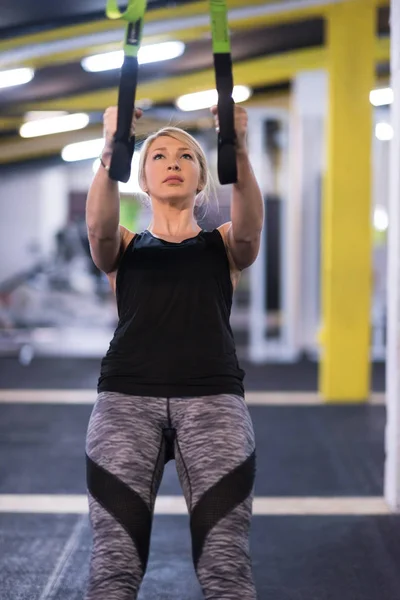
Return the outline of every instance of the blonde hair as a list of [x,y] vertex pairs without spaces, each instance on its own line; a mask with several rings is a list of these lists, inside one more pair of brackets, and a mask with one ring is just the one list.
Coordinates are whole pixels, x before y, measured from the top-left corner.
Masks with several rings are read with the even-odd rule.
[[161,137],[169,137],[177,140],[183,143],[193,151],[199,164],[200,170],[200,174],[199,185],[202,189],[197,194],[195,204],[196,208],[205,205],[209,206],[211,199],[211,193],[213,192],[216,198],[215,190],[215,186],[208,168],[205,154],[200,145],[194,137],[182,129],[175,127],[169,126],[161,129],[148,137],[144,142],[141,148],[138,173],[139,186],[143,189],[145,181],[145,166],[149,150],[152,142]]

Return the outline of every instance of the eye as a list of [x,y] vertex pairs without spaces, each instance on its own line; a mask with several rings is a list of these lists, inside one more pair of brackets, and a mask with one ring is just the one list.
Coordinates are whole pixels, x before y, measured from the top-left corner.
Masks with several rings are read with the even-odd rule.
[[192,154],[186,153],[181,156],[185,157],[189,157],[192,161],[193,160],[193,156],[191,155]]
[[153,160],[159,159],[157,158],[159,157],[164,157],[164,155],[160,153],[157,153],[157,154],[153,156]]

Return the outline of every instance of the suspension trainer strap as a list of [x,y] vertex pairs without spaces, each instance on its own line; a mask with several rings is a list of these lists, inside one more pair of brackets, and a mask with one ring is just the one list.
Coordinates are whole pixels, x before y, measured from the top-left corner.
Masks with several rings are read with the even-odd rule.
[[138,73],[138,52],[141,44],[144,18],[147,0],[129,0],[128,5],[124,13],[120,12],[117,0],[107,0],[106,14],[109,19],[122,19],[128,22],[126,29],[124,45],[124,60],[121,71],[118,100],[118,107],[117,130],[114,136],[113,150],[109,172],[109,178],[126,183],[130,179],[132,161],[135,145],[135,135],[131,136],[131,127],[134,111]]
[[212,34],[212,39],[216,84],[218,95],[218,113],[219,123],[218,146],[218,175],[221,184],[231,184],[237,182],[237,172],[235,142],[236,138],[234,123],[233,81],[231,51],[228,23],[226,0],[210,0],[210,11]]

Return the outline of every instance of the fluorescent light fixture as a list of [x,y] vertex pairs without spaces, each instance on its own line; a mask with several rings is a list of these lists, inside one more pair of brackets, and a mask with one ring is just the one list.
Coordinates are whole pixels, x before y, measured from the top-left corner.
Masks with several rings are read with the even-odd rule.
[[[179,109],[185,111],[193,111],[208,108],[218,103],[218,95],[217,90],[209,90],[182,96],[177,99],[176,104]],[[244,102],[250,97],[252,93],[251,89],[245,86],[238,85],[234,87],[232,97],[236,103]]]
[[232,97],[235,102],[238,103],[244,102],[250,98],[252,94],[252,90],[248,87],[247,86],[237,85],[238,86],[234,86]]
[[[158,44],[143,46],[139,49],[138,56],[138,61],[139,65],[168,60],[181,56],[185,49],[185,43],[178,41],[171,41]],[[84,58],[81,62],[82,67],[87,71],[92,72],[98,72],[121,68],[124,60],[124,53],[121,49],[117,51],[95,55]]]
[[36,121],[40,119],[57,117],[64,116],[68,114],[66,111],[28,111],[24,116],[24,122],[26,123],[32,121]]
[[380,232],[383,232],[387,230],[389,225],[389,219],[387,211],[383,206],[377,206],[374,211],[373,221],[375,229]]
[[383,141],[389,141],[393,139],[394,133],[393,127],[390,124],[381,122],[383,123],[377,123],[375,130],[375,134],[378,140]]
[[95,55],[84,58],[81,62],[82,67],[89,72],[98,72],[116,69],[121,68],[123,63],[124,55],[123,50]]
[[64,161],[68,162],[72,162],[91,159],[95,158],[99,156],[104,146],[104,138],[100,138],[81,142],[73,143],[68,145],[63,148],[61,155]]
[[23,124],[20,129],[20,136],[24,138],[29,138],[55,134],[82,129],[88,125],[89,121],[89,116],[83,113],[77,113],[68,115],[52,117],[42,118],[35,120],[31,120]]
[[390,88],[381,88],[383,89],[378,89],[371,91],[370,96],[370,100],[371,104],[377,107],[379,106],[383,106],[392,104],[394,100],[394,91]]
[[138,53],[138,60],[139,64],[143,64],[174,59],[182,55],[185,50],[185,43],[178,41],[170,41],[157,44],[142,46]]
[[20,68],[16,69],[4,71],[0,71],[0,88],[5,88],[24,84],[29,82],[33,79],[34,75],[34,70],[29,68]]
[[[139,185],[138,178],[139,169],[140,153],[136,151],[133,156],[130,179],[125,183],[119,181],[119,189],[120,193],[131,194],[139,193],[143,193],[143,192]],[[99,168],[101,163],[99,157],[93,162],[93,172],[96,173]]]

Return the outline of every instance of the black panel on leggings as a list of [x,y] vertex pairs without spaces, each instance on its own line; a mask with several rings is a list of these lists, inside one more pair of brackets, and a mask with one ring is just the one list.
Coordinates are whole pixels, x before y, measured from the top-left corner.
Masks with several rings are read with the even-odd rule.
[[110,513],[124,528],[127,532],[135,545],[142,564],[143,572],[147,571],[146,570],[149,553],[152,518],[150,511],[147,505],[140,496],[123,482],[105,469],[96,463],[86,454],[87,480],[87,486],[90,493],[106,511]]
[[206,537],[218,522],[226,516],[237,506],[246,500],[251,494],[255,478],[256,464],[256,450],[248,458],[248,459],[226,475],[216,484],[206,491],[194,508],[191,515],[190,524],[192,536],[192,552],[195,569],[200,559]]

